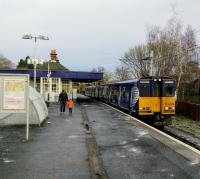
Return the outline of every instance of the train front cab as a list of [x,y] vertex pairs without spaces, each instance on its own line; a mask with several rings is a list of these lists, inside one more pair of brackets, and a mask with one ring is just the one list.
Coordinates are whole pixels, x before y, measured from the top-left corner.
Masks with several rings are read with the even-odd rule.
[[153,116],[153,122],[155,125],[170,125],[171,123],[171,118],[175,113],[175,82],[176,81],[171,78],[167,77],[147,77],[149,78],[144,78],[139,81],[138,84],[140,92],[139,103],[138,110],[139,116],[148,117],[151,121]]
[[169,117],[175,115],[175,99],[176,85],[175,80],[174,80],[170,78],[165,77],[163,78],[162,79],[162,90],[161,97],[162,95],[161,100],[161,111],[162,115],[169,116]]
[[153,113],[159,111],[159,109],[160,105],[157,106],[158,98],[152,98],[152,86],[151,79],[147,78],[148,79],[144,78],[146,79],[140,79],[139,83],[138,81],[139,93],[138,110],[139,117],[140,116],[151,116],[155,114]]

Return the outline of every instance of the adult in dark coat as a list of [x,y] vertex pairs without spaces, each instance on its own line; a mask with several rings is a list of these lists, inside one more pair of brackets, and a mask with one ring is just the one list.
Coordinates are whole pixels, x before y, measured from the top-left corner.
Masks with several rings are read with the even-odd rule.
[[67,102],[68,101],[68,97],[67,93],[63,90],[59,95],[60,108],[60,112],[65,112],[66,101]]

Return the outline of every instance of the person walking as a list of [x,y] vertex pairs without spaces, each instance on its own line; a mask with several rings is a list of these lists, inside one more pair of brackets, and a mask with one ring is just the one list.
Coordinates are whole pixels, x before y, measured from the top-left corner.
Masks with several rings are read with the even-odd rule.
[[63,90],[59,95],[60,108],[60,112],[65,112],[65,107],[67,100],[68,102],[68,97],[67,93]]
[[67,102],[67,106],[69,110],[69,115],[72,116],[72,110],[75,104],[71,99],[68,101]]

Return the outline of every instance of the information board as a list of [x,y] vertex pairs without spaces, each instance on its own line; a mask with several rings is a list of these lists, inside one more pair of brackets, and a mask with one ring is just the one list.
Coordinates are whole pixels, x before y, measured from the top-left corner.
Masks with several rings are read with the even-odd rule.
[[11,74],[0,74],[0,89],[1,93],[0,108],[0,112],[15,113],[26,113],[27,109],[28,93],[29,79],[29,75],[23,74],[25,75]]

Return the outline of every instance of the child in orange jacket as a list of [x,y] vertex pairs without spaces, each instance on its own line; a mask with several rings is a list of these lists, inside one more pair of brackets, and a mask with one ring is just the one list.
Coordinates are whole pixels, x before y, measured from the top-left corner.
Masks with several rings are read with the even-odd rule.
[[68,101],[67,102],[67,106],[69,109],[69,115],[72,115],[72,110],[75,104],[71,99]]

